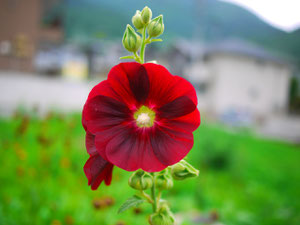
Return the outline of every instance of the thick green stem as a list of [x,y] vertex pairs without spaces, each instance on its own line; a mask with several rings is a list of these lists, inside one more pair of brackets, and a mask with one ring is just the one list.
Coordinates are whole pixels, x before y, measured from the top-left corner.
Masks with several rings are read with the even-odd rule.
[[157,202],[156,198],[155,183],[155,175],[156,177],[155,173],[151,173],[153,178],[153,185],[151,189],[151,194],[153,202],[152,205],[153,211],[154,213],[157,212]]
[[159,209],[159,202],[161,198],[162,194],[162,192],[163,191],[159,190],[158,195],[156,201],[157,199],[157,205]]
[[142,38],[142,42],[140,54],[141,62],[143,65],[145,56],[146,39],[146,25],[143,29]]

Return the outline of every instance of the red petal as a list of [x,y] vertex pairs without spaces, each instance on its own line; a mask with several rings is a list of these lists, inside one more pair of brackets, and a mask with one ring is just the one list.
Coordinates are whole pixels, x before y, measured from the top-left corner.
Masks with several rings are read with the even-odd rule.
[[140,65],[139,69],[132,74],[127,73],[127,75],[131,90],[132,91],[134,95],[136,100],[140,103],[143,104],[146,100],[148,96],[149,92],[150,85],[148,75],[146,69],[141,65]]
[[160,171],[167,167],[163,165],[157,158],[154,153],[150,143],[148,132],[144,129],[136,130],[130,127],[123,127],[123,129],[119,129],[119,132],[115,134],[111,140],[107,144],[105,153],[109,161],[115,165],[123,169],[128,171],[132,171],[136,170],[140,168],[146,171],[151,172]]
[[200,116],[199,110],[197,109],[196,108],[193,112],[184,116],[172,119],[159,119],[158,125],[162,127],[167,127],[165,128],[173,129],[179,131],[193,132],[194,131],[199,127],[201,121]]
[[94,135],[89,132],[86,133],[86,144],[87,152],[91,155],[89,156],[97,155],[99,154],[103,159],[107,161],[107,158],[105,153],[105,149],[108,142],[112,137],[111,135],[111,131],[109,131],[109,136],[102,134],[105,132],[99,132],[98,134],[98,138]]
[[130,87],[130,83],[129,82],[128,77],[135,75],[141,66],[141,64],[133,62],[131,63],[121,63],[113,67],[109,72],[107,81],[108,81],[110,86],[114,91],[118,97],[118,100],[124,103],[131,109],[132,107],[135,108],[138,102]]
[[113,67],[110,71],[108,75],[108,79],[100,83],[93,88],[88,97],[88,100],[98,95],[102,95],[113,98],[118,101],[123,102],[128,106],[133,106],[134,108],[138,101],[143,101],[147,98],[149,90],[149,81],[146,70],[141,64],[133,62],[128,63],[121,63]]
[[87,161],[84,167],[84,171],[86,176],[88,179],[88,185],[91,185],[91,190],[96,190],[102,182],[104,179],[107,186],[108,185],[109,185],[111,181],[112,174],[113,164],[112,164],[105,160],[99,155],[93,155],[95,156],[90,156],[90,157]]
[[[87,101],[91,99],[96,96],[100,95],[110,97],[115,99],[118,100],[118,96],[115,94],[113,90],[110,86],[108,81],[106,80],[101,82],[94,87],[89,94]],[[85,113],[86,105],[88,103],[86,103],[83,109],[82,123],[85,130],[87,130],[86,123]]]
[[95,139],[95,145],[99,154],[106,160],[108,160],[106,154],[106,147],[109,141],[114,137],[120,135],[120,133],[124,128],[124,126],[122,125],[117,125],[107,129],[105,129],[97,131]]
[[157,64],[147,63],[143,64],[147,71],[150,83],[150,89],[147,101],[147,103],[149,106],[153,105],[159,108],[164,105],[175,100],[176,99],[182,96],[185,96],[192,100],[192,102],[197,106],[197,98],[195,90],[193,86],[189,82],[182,78],[178,76],[174,76],[164,67]]
[[92,156],[98,154],[97,151],[96,147],[95,146],[95,137],[92,133],[88,132],[86,132],[86,136],[85,145],[86,145],[87,151],[91,157]]
[[127,120],[131,120],[131,111],[127,107],[127,106],[120,102],[112,98],[100,95],[87,101],[84,107],[83,114],[83,122],[87,128],[87,130],[94,134],[99,130],[106,129],[119,124]]
[[178,76],[175,76],[176,83],[174,88],[173,90],[173,94],[177,93],[176,94],[176,98],[180,96],[186,96],[190,98],[196,106],[198,105],[198,101],[195,89],[191,83],[183,78]]
[[161,163],[167,166],[172,165],[178,162],[184,158],[188,153],[191,149],[193,145],[193,136],[191,132],[181,132],[162,127],[158,127],[152,135],[150,136],[151,144],[155,154]]
[[95,86],[91,91],[88,96],[88,100],[96,96],[101,95],[113,98],[117,100],[119,100],[118,97],[114,91],[111,87],[108,81],[106,79]]
[[111,184],[112,179],[112,175],[113,169],[114,168],[112,163],[111,165],[110,163],[109,169],[108,167],[106,174],[108,175],[104,177],[106,178],[104,179],[105,183],[107,186]]
[[167,118],[170,119],[183,116],[188,114],[194,111],[196,107],[196,106],[192,101],[191,99],[186,96],[181,96],[170,102],[164,105],[158,109],[159,115],[161,117]]

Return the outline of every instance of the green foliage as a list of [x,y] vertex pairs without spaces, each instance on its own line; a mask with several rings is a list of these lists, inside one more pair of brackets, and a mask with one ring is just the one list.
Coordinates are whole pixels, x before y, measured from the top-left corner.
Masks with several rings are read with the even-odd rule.
[[136,195],[135,195],[131,197],[126,200],[121,206],[118,211],[118,213],[121,213],[133,207],[136,207],[145,202],[145,200],[140,197]]
[[204,156],[200,158],[200,165],[203,167],[208,168],[212,170],[224,170],[229,169],[232,165],[232,161],[234,160],[233,147],[231,142],[226,140],[217,142],[213,142],[210,140],[205,140],[202,147],[205,151],[206,152]]
[[201,172],[199,182],[196,187],[197,206],[205,210],[217,209],[225,224],[267,224],[271,225],[282,224],[298,224],[300,221],[300,217],[297,212],[300,208],[300,202],[297,200],[300,196],[300,183],[298,182],[300,175],[298,172],[300,168],[299,160],[300,156],[299,146],[290,145],[281,142],[264,140],[248,134],[238,133],[234,131],[224,131],[224,128],[216,126],[204,126],[196,131],[195,145],[193,150],[189,156],[189,160],[194,165],[201,159],[205,159],[209,143],[213,146],[219,145],[221,150],[228,149],[230,157],[227,161],[229,166],[223,166],[216,170],[214,165],[208,166],[204,164],[199,164]]
[[[107,187],[103,183],[97,191],[92,191],[87,185],[87,180],[83,172],[83,166],[88,157],[84,145],[84,131],[82,127],[80,115],[68,115],[50,114],[44,119],[39,119],[31,115],[18,114],[12,119],[0,119],[0,224],[11,225],[44,224],[91,225],[95,224],[111,225],[123,223],[133,225],[147,224],[148,217],[151,213],[151,207],[147,204],[142,204],[138,209],[134,207],[121,214],[117,214],[118,209],[128,197],[134,195],[135,191],[128,186],[128,179],[131,173],[115,168],[113,174],[112,184]],[[218,126],[202,124],[195,134],[195,143],[194,147],[188,156],[187,161],[200,170],[199,178],[174,182],[174,187],[162,195],[168,200],[175,215],[180,212],[184,220],[184,224],[193,224],[194,215],[219,217],[220,222],[224,224],[245,225],[280,225],[284,224],[295,225],[300,224],[300,199],[300,165],[299,161],[300,155],[299,146],[273,141],[263,140],[249,134],[230,131]],[[224,157],[228,151],[228,157],[224,165],[215,167],[221,162],[212,158]]]
[[132,210],[117,216],[118,207],[125,201],[128,196],[132,196],[134,192],[127,184],[130,173],[115,168],[112,186],[101,185],[99,191],[91,191],[83,171],[83,166],[88,158],[84,145],[85,132],[82,127],[80,115],[74,115],[64,116],[56,114],[50,114],[46,118],[41,120],[32,116],[18,115],[11,119],[0,119],[0,189],[0,224],[10,225],[63,224],[90,224],[116,224],[123,221],[132,225],[145,224],[147,220],[146,215],[151,213],[145,210],[137,215]]

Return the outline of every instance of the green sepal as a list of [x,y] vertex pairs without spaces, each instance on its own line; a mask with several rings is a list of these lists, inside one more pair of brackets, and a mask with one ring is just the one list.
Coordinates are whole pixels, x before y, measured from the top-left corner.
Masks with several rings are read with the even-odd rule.
[[125,56],[118,58],[121,59],[135,59],[135,56],[131,55],[132,56]]
[[162,42],[164,40],[160,39],[151,39],[150,43],[155,42]]

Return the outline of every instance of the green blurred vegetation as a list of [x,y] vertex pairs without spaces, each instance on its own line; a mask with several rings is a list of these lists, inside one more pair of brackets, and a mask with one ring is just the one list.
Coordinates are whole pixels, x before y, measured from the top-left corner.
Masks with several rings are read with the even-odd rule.
[[[49,113],[43,120],[35,116],[17,113],[12,119],[0,119],[0,165],[0,225],[45,224],[57,225],[64,224],[96,224],[107,225],[120,224],[136,225],[147,224],[147,217],[151,212],[150,205],[145,204],[141,208],[130,210],[121,214],[117,214],[118,207],[129,197],[135,193],[126,183],[131,173],[115,168],[111,186],[101,185],[97,191],[91,191],[87,184],[82,168],[88,157],[84,145],[84,131],[81,125],[80,114],[64,115]],[[193,166],[200,169],[200,178],[175,182],[175,187],[164,196],[170,201],[172,210],[185,220],[184,224],[202,224],[190,222],[204,218],[211,218],[227,225],[256,225],[260,224],[269,225],[285,224],[294,225],[300,224],[300,151],[299,147],[284,143],[264,140],[257,138],[249,132],[238,133],[233,130],[227,130],[219,126],[202,124],[195,134],[195,145],[187,159]]]

